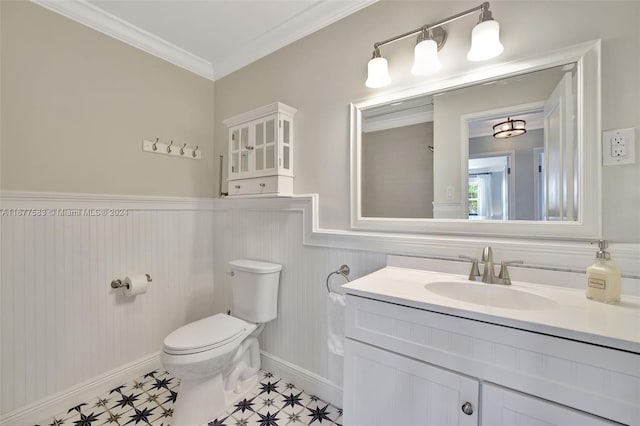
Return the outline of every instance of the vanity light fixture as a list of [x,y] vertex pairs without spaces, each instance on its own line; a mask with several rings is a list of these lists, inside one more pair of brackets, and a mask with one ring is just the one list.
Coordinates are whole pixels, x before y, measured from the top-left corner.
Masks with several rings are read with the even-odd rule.
[[386,86],[392,82],[388,71],[388,62],[385,58],[381,57],[381,54],[377,46],[374,50],[372,59],[368,63],[368,77],[365,83],[366,86],[372,88],[378,88]]
[[493,126],[493,137],[497,139],[509,138],[519,136],[526,133],[526,121],[518,119],[514,120],[508,117],[506,121],[501,122]]
[[377,88],[384,87],[392,82],[388,71],[388,61],[382,57],[380,50],[382,46],[419,34],[414,51],[414,62],[411,72],[415,75],[426,75],[437,71],[441,65],[438,59],[437,53],[446,42],[447,34],[442,26],[459,19],[480,11],[479,21],[472,31],[471,47],[466,58],[471,61],[480,61],[490,59],[499,55],[504,49],[499,40],[499,23],[493,20],[488,1],[480,5],[449,17],[432,24],[426,25],[380,42],[374,43],[374,49],[372,57],[368,64],[368,77],[364,85],[370,88]]

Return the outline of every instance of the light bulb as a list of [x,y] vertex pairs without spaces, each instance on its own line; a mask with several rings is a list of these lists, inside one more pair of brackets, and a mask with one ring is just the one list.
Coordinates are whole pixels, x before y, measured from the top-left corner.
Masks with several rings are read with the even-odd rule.
[[503,52],[504,48],[499,39],[499,23],[494,20],[487,20],[477,24],[472,31],[471,47],[467,55],[467,59],[471,61],[481,61],[490,59],[499,55]]
[[433,73],[440,69],[441,65],[438,59],[438,51],[437,44],[434,40],[426,39],[417,43],[414,49],[414,63],[411,70],[412,74],[417,75],[425,75]]
[[368,77],[365,83],[366,87],[373,88],[380,88],[389,85],[391,81],[388,70],[388,63],[386,59],[382,57],[373,57],[368,63]]

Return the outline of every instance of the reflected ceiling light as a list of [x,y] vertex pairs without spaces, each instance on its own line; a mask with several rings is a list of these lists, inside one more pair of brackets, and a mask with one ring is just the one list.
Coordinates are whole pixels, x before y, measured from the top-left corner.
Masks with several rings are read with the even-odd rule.
[[430,25],[426,25],[380,42],[374,43],[374,51],[372,59],[368,62],[368,77],[365,83],[366,87],[375,88],[384,87],[392,82],[388,71],[388,61],[382,57],[379,47],[419,34],[414,51],[414,62],[411,72],[415,75],[427,75],[437,71],[441,66],[437,53],[444,45],[448,35],[442,26],[480,11],[479,23],[473,28],[471,48],[466,58],[471,61],[479,61],[489,59],[499,55],[504,49],[499,40],[499,23],[493,20],[488,1],[480,5],[449,17]]
[[386,86],[392,82],[388,71],[388,63],[386,59],[381,56],[379,49],[375,46],[372,58],[368,63],[368,77],[365,83],[366,86],[370,88],[378,88]]
[[522,135],[526,133],[526,121],[517,119],[516,120],[510,119],[508,116],[507,120],[497,124],[493,126],[493,137],[497,139],[509,138]]

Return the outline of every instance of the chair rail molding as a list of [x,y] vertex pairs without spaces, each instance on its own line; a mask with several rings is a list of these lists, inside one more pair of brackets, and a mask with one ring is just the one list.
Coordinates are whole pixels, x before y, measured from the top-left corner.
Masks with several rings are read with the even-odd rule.
[[[114,207],[141,210],[167,209],[176,210],[211,210],[215,212],[244,210],[286,211],[300,213],[303,217],[303,244],[329,248],[359,250],[391,254],[456,260],[460,254],[475,256],[487,245],[491,245],[498,258],[516,258],[525,259],[528,266],[582,270],[592,263],[595,250],[588,240],[558,240],[437,234],[395,233],[321,228],[319,220],[319,194],[303,194],[289,197],[204,198],[140,196],[130,195],[1,191],[0,204],[3,209],[20,208],[103,208]],[[622,244],[610,243],[610,250],[613,257],[628,277],[640,278],[640,244]]]
[[[525,258],[528,266],[533,267],[584,270],[592,263],[595,251],[594,247],[589,244],[590,240],[571,240],[525,239],[502,237],[470,236],[406,233],[389,233],[381,232],[328,229],[320,228],[318,210],[319,198],[318,194],[308,194],[289,197],[271,198],[261,197],[249,198],[215,199],[214,210],[272,210],[299,212],[303,215],[303,244],[322,247],[369,251],[382,253],[455,260],[462,254],[476,257],[486,245],[491,245],[497,258]],[[612,256],[628,276],[640,278],[640,244],[610,244]]]

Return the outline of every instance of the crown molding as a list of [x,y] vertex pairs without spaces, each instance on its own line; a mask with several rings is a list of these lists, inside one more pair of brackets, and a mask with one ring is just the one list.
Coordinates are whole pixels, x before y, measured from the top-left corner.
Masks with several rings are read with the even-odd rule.
[[254,43],[241,49],[236,53],[215,66],[210,62],[89,3],[85,0],[62,1],[58,0],[31,0],[32,2],[93,29],[123,42],[207,79],[215,81],[287,45],[374,3],[379,0],[365,0],[338,2],[334,0],[325,0],[313,5],[286,22],[261,36],[260,43]]
[[214,71],[217,80],[287,45],[319,30],[349,15],[369,6],[379,0],[340,1],[330,0],[325,0],[315,4],[284,23],[261,36],[260,43],[254,43],[246,46],[235,54],[219,63],[214,65]]
[[125,43],[212,81],[215,81],[212,63],[189,52],[115,16],[83,0],[68,1],[50,0],[31,0],[32,2],[68,18]]

